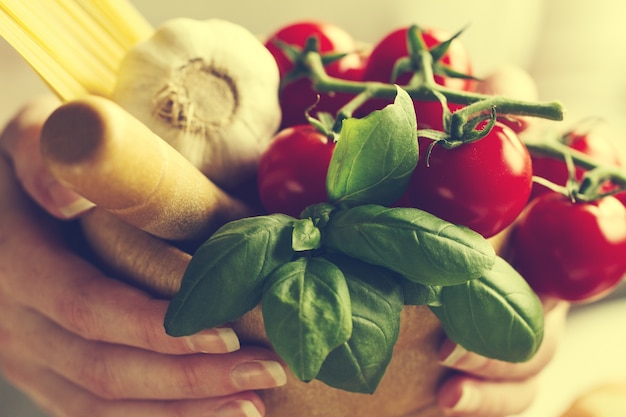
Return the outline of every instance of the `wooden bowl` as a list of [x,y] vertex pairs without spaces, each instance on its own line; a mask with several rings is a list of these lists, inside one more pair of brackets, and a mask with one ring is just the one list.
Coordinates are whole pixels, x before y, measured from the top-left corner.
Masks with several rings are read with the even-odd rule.
[[[440,365],[437,350],[444,336],[443,331],[438,320],[426,306],[405,306],[402,312],[400,333],[391,363],[374,394],[359,394],[336,389],[316,380],[306,383],[301,381],[288,372],[288,382],[284,387],[259,392],[266,405],[267,417],[441,417],[442,413],[437,405],[436,394],[439,384],[449,371]],[[243,343],[259,344],[270,347],[264,329],[260,305],[233,325]],[[507,237],[506,231],[489,240],[497,252],[501,252]]]
[[[442,415],[436,404],[436,389],[447,370],[438,364],[437,349],[443,336],[443,332],[436,317],[425,306],[405,306],[401,316],[401,329],[392,360],[379,386],[374,394],[359,394],[336,389],[316,380],[306,383],[299,380],[288,371],[288,383],[284,387],[259,392],[265,403],[268,417],[433,417]],[[233,325],[242,342],[270,346],[265,334],[261,314],[261,308],[257,307]]]

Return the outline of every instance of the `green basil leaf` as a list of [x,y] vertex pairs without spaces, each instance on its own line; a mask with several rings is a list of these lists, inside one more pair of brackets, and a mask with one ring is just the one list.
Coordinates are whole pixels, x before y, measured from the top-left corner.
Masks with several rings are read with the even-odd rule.
[[326,203],[319,203],[317,204],[311,205],[305,208],[301,214],[302,219],[310,218],[314,225],[319,228],[323,228],[327,225],[331,215],[336,209],[336,207],[330,204]]
[[506,261],[498,257],[493,269],[480,278],[461,285],[442,288],[441,293],[442,306],[430,308],[440,320],[447,335],[454,341],[469,350],[484,356],[510,362],[521,362],[530,359],[537,351],[542,341],[544,325],[542,303],[525,281]]
[[327,356],[331,351],[348,340],[352,331],[352,324],[349,292],[343,273],[332,263],[321,258],[306,257],[290,262],[279,267],[268,278],[263,296],[262,310],[267,335],[275,350],[286,362],[295,376],[304,381],[309,381],[314,379]]
[[353,330],[350,339],[340,347],[332,351],[322,366],[317,379],[333,387],[347,391],[363,393],[374,393],[386,370],[392,357],[394,347],[398,339],[400,328],[400,317],[403,306],[402,291],[400,281],[401,277],[389,270],[371,265],[346,257],[337,255],[330,258],[343,272],[348,284],[352,305]]
[[441,289],[444,287],[438,286],[428,286],[404,279],[403,283],[404,305],[418,305],[441,306]]
[[324,243],[327,247],[372,264],[383,266],[401,274],[410,280],[426,285],[456,285],[478,277],[492,268],[495,258],[495,252],[491,245],[480,235],[466,227],[454,225],[424,211],[410,208],[387,208],[375,205],[364,205],[348,209],[336,211],[331,217],[329,225],[325,228]]
[[211,328],[237,319],[258,304],[261,298],[263,284],[266,277],[278,266],[289,261],[293,258],[292,244],[293,218],[279,213],[267,216],[252,217],[234,221],[226,224],[201,245],[192,258],[184,274],[180,289],[170,302],[165,318],[165,329],[168,334],[174,336],[190,335],[207,328]]
[[344,121],[329,167],[327,177],[327,189],[330,202],[341,207],[348,207],[369,203],[388,205],[398,200],[406,189],[418,159],[417,128],[413,103],[407,92],[399,88],[394,103],[379,111],[375,111],[362,119],[351,118]]
[[294,221],[292,238],[292,247],[294,251],[307,251],[317,249],[321,246],[321,232],[315,225],[311,217]]

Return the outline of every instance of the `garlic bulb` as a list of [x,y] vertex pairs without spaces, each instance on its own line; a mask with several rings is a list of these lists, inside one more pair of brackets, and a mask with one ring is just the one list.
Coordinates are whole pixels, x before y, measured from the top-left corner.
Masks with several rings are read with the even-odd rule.
[[235,186],[255,173],[259,157],[268,145],[279,125],[281,116],[278,98],[279,78],[278,68],[273,57],[256,36],[237,24],[223,20],[213,19],[201,21],[187,18],[177,18],[169,21],[156,30],[153,36],[132,48],[122,61],[112,99],[128,111],[181,153],[214,182],[226,188]]

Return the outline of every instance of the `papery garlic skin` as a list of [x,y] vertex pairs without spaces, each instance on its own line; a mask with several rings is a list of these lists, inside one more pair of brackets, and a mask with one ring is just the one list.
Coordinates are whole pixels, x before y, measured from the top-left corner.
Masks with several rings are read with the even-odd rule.
[[233,187],[254,175],[261,154],[267,147],[280,124],[281,114],[278,98],[279,72],[274,58],[257,37],[243,27],[231,22],[219,19],[201,20],[178,18],[167,22],[156,30],[152,37],[138,44],[128,52],[121,64],[112,98],[187,158],[215,183],[226,188]]

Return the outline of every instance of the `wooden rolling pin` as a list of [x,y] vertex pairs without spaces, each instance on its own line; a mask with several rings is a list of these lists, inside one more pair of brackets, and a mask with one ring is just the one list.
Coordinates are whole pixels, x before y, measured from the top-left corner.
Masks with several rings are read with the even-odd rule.
[[224,192],[198,170],[184,157],[130,114],[113,102],[102,97],[88,96],[63,105],[52,114],[43,127],[41,141],[42,155],[50,171],[64,185],[75,190],[84,197],[136,227],[161,238],[173,240],[204,240],[221,225],[231,220],[255,214],[248,206]]

